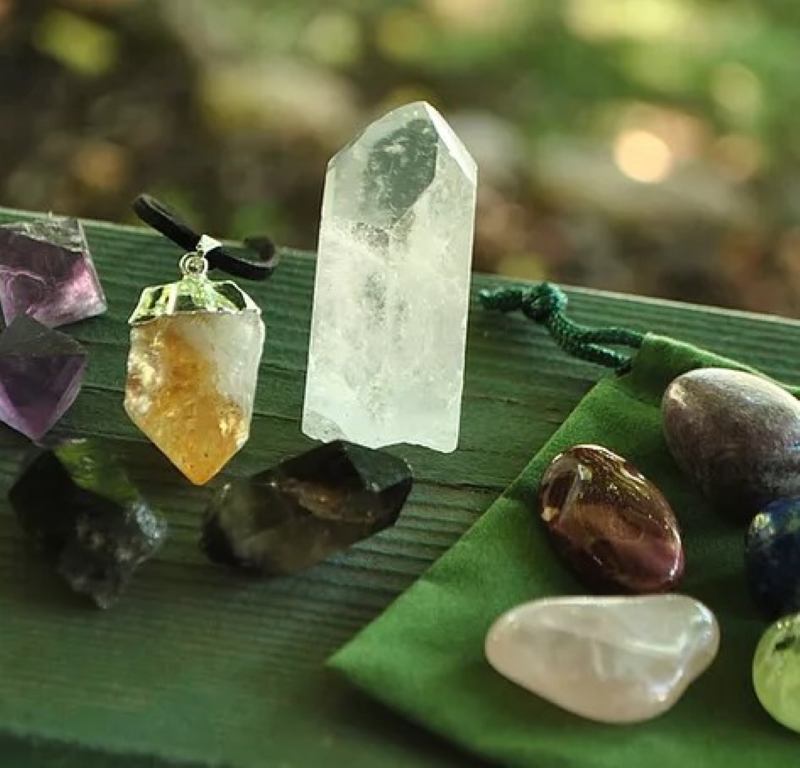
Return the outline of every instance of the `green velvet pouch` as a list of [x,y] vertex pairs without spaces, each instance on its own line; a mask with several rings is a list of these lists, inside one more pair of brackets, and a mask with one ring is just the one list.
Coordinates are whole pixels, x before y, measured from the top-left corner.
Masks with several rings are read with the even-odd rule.
[[[590,768],[650,765],[665,768],[795,765],[800,757],[800,738],[772,721],[759,705],[751,685],[751,666],[754,649],[766,626],[750,598],[743,570],[743,529],[714,514],[674,464],[661,433],[660,400],[667,384],[679,374],[698,367],[748,368],[698,348],[663,337],[647,335],[626,374],[603,377],[517,478],[466,535],[376,620],[331,658],[329,664],[360,688],[410,718],[468,750],[506,765],[535,768],[572,765]],[[722,629],[721,649],[715,662],[668,713],[647,723],[620,726],[597,724],[569,714],[504,679],[489,666],[484,657],[484,639],[490,624],[507,609],[539,597],[586,592],[554,554],[536,515],[538,483],[543,472],[556,453],[580,443],[601,444],[626,457],[663,490],[681,522],[686,552],[686,575],[680,591],[700,599],[716,613]]]

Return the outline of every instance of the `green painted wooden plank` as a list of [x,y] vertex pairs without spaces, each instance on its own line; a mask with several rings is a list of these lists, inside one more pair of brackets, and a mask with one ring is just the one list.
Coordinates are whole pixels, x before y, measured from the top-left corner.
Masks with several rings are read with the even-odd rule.
[[[126,598],[110,612],[93,611],[72,595],[30,554],[5,501],[5,492],[28,445],[10,430],[0,430],[0,755],[3,766],[26,767],[214,765],[248,768],[267,766],[466,766],[477,763],[353,691],[322,669],[323,660],[384,608],[461,535],[527,461],[602,372],[594,366],[564,357],[540,330],[520,317],[486,313],[475,304],[470,323],[462,440],[459,452],[446,456],[407,447],[395,449],[413,464],[418,481],[398,525],[305,573],[281,579],[254,581],[207,563],[197,549],[198,524],[210,490],[191,487],[126,419],[121,402],[128,334],[126,320],[142,286],[174,279],[179,252],[148,231],[90,222],[86,229],[111,304],[107,315],[66,329],[90,348],[90,364],[82,394],[57,431],[61,434],[97,435],[119,439],[132,473],[169,517],[173,534],[158,558],[140,573]],[[314,264],[313,255],[286,249],[280,269],[268,284],[247,287],[265,311],[268,331],[251,441],[223,476],[252,472],[311,445],[299,430]],[[800,322],[573,289],[570,294],[574,318],[582,322],[613,323],[671,334],[741,359],[783,379],[800,381]],[[498,280],[476,275],[474,291]],[[20,218],[20,212],[0,211],[0,221]]]

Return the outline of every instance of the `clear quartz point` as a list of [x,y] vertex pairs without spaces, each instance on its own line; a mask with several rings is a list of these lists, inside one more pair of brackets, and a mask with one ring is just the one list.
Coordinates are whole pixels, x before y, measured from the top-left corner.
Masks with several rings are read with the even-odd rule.
[[377,120],[330,160],[325,181],[303,419],[304,434],[322,440],[345,439],[374,448],[399,443],[414,443],[447,453],[458,447],[475,209],[477,173],[475,162],[442,116],[427,103],[417,102],[400,107]]

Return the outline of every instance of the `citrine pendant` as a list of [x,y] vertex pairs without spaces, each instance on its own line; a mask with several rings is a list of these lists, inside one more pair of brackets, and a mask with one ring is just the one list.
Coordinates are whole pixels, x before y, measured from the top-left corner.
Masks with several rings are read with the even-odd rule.
[[208,263],[205,256],[221,244],[203,235],[195,253],[186,254],[180,263],[183,276],[178,282],[145,288],[130,319],[131,339],[124,404],[130,418],[191,482],[200,486],[212,479],[248,440],[259,365],[265,337],[265,328],[259,307],[234,281],[212,281],[207,277]]

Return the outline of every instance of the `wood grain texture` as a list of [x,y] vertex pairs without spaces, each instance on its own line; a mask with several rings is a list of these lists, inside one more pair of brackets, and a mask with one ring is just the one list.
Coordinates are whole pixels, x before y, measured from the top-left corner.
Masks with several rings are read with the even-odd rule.
[[[65,328],[90,349],[90,363],[81,396],[57,429],[59,435],[95,435],[115,440],[134,477],[171,523],[171,537],[156,560],[143,569],[119,605],[106,613],[91,608],[70,593],[27,548],[4,496],[28,445],[23,437],[0,428],[0,764],[8,766],[119,766],[123,768],[170,765],[255,767],[274,766],[465,766],[479,764],[348,688],[321,668],[325,658],[386,607],[461,535],[518,472],[603,372],[593,365],[566,358],[541,330],[518,315],[503,316],[472,307],[461,447],[450,456],[407,447],[395,449],[415,467],[415,491],[396,526],[303,574],[271,580],[252,580],[208,563],[197,549],[199,522],[211,489],[191,487],[129,422],[121,406],[128,335],[126,319],[143,286],[173,280],[179,251],[148,231],[96,223],[86,227],[109,302],[108,315]],[[229,476],[254,472],[312,445],[299,431],[314,268],[313,255],[287,249],[272,281],[246,287],[263,308],[268,332],[250,441],[212,488]],[[573,318],[586,323],[612,323],[669,334],[740,359],[786,381],[800,382],[800,322],[575,290],[569,292]],[[477,275],[473,292],[497,280]],[[20,219],[20,213],[0,210],[0,220]]]

